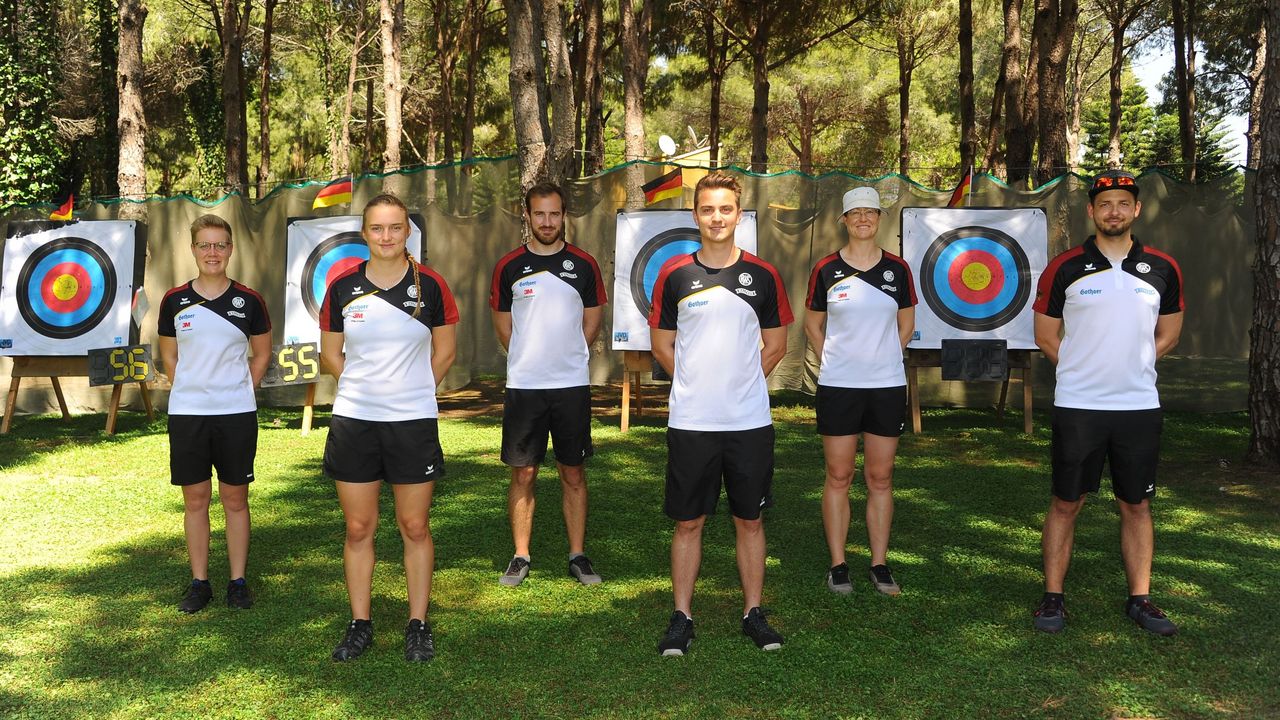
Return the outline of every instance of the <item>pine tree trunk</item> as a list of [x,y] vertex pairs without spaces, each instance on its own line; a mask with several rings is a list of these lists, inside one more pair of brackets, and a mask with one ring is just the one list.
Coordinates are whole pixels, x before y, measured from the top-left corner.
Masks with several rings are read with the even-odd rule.
[[899,83],[898,93],[899,103],[899,173],[904,176],[910,176],[910,122],[909,115],[912,68],[908,38],[899,23],[896,36]]
[[240,32],[241,20],[238,0],[222,0],[220,27],[222,74],[221,92],[224,118],[225,182],[227,188],[245,195],[248,186],[247,155],[244,140],[247,133],[244,120],[243,65],[243,36]]
[[539,88],[545,81],[534,21],[534,15],[530,0],[504,0],[507,19],[507,32],[510,51],[509,83],[522,193],[547,177],[546,172],[549,133]]
[[758,173],[768,172],[768,120],[770,87],[768,71],[769,23],[763,16],[768,11],[762,8],[760,17],[756,17],[756,28],[751,40],[750,49],[753,65],[753,103],[751,111],[751,171]]
[[[1254,270],[1253,318],[1250,336],[1249,399],[1251,434],[1247,458],[1254,463],[1280,466],[1280,43],[1273,40],[1267,44],[1265,65],[1261,75],[1265,86],[1260,117],[1260,160],[1256,177],[1255,198],[1257,243]],[[1280,0],[1266,0],[1265,25],[1269,38],[1280,38]]]
[[[385,127],[384,148],[382,154],[382,172],[397,172],[401,166],[402,104],[401,52],[404,23],[404,0],[379,0],[380,33],[383,77],[383,90]],[[399,194],[402,190],[401,177],[397,174],[384,179],[383,190]]]
[[1066,73],[1078,16],[1077,0],[1037,0],[1036,32],[1038,45],[1038,142],[1037,183],[1042,184],[1054,179],[1069,169],[1068,159]]
[[1172,21],[1175,53],[1174,76],[1178,107],[1180,148],[1185,179],[1194,181],[1195,153],[1194,103],[1191,81],[1191,70],[1188,65],[1187,48],[1192,39],[1188,30],[1184,3],[1194,0],[1172,0]]
[[274,12],[279,0],[264,0],[264,12],[262,63],[260,79],[259,136],[260,159],[257,171],[257,196],[260,200],[267,195],[270,170],[271,143],[270,130],[271,80],[272,44]]
[[1268,48],[1266,24],[1262,24],[1255,36],[1255,47],[1253,61],[1249,73],[1250,83],[1250,100],[1248,117],[1247,144],[1247,162],[1249,167],[1256,169],[1260,166],[1261,152],[1260,134],[1262,105],[1266,82],[1266,77],[1264,73]]
[[973,167],[975,160],[976,150],[973,60],[973,25],[972,0],[959,0],[959,64],[960,136],[959,150],[962,173]]
[[[640,12],[636,13],[633,0],[619,0],[621,32],[620,40],[623,56],[624,114],[624,161],[631,162],[646,157],[644,125],[644,111],[643,92],[647,77],[649,58],[649,38],[652,16],[653,0],[643,0]],[[643,183],[643,167],[634,163],[627,168],[627,207],[634,208],[644,206],[644,198],[640,187]]]
[[1113,22],[1112,31],[1111,62],[1109,70],[1109,131],[1107,165],[1111,168],[1119,168],[1121,164],[1121,128],[1123,92],[1121,80],[1124,57],[1124,45],[1125,25]]
[[1027,126],[1024,111],[1024,96],[1027,92],[1024,83],[1021,29],[1023,0],[1003,0],[1004,23],[1003,68],[1005,79],[1005,131],[1007,182],[1016,187],[1023,186],[1030,173],[1032,146],[1032,135]]
[[[143,29],[148,10],[142,0],[120,0],[118,9],[119,31],[117,90],[119,101],[118,126],[119,146],[117,172],[119,191],[122,197],[138,200],[144,199],[146,190],[145,148],[146,126],[143,98],[144,71],[142,50],[143,46]],[[146,206],[143,202],[126,202],[121,204],[119,214],[120,219],[146,219]]]
[[541,21],[547,57],[549,94],[551,103],[551,129],[548,165],[549,178],[555,183],[562,183],[572,175],[573,154],[576,138],[574,113],[576,105],[574,98],[574,87],[568,45],[565,38],[564,21],[559,0],[540,0]]
[[603,86],[604,68],[603,45],[603,0],[584,0],[584,20],[583,41],[584,63],[583,101],[584,107],[584,150],[582,172],[584,176],[592,175],[603,169],[604,161]]
[[354,99],[360,51],[364,40],[364,17],[362,12],[357,24],[348,64],[348,70],[344,95],[337,154],[338,175],[351,175],[351,120],[353,116]]

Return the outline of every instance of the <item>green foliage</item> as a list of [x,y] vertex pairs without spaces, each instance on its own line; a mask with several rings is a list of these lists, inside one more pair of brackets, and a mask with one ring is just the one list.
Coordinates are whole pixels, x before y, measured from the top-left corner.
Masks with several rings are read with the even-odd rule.
[[0,6],[0,75],[0,212],[15,205],[52,200],[59,184],[59,168],[67,155],[58,137],[51,110],[58,91],[59,80],[57,34],[52,31],[55,21],[55,3],[50,0],[8,0]]
[[[1148,93],[1134,78],[1130,72],[1122,75],[1122,84],[1120,148],[1123,166],[1133,169],[1145,167],[1153,156],[1152,148],[1156,133],[1156,115],[1149,103]],[[1105,168],[1108,160],[1110,98],[1105,95],[1088,103],[1084,108],[1081,140],[1087,149],[1084,159],[1084,166],[1088,168]]]
[[0,621],[6,629],[0,715],[16,718],[384,718],[928,718],[1273,717],[1280,713],[1280,691],[1268,670],[1280,662],[1273,588],[1280,573],[1279,492],[1273,479],[1222,464],[1243,454],[1249,429],[1245,414],[1168,414],[1155,519],[1159,543],[1154,566],[1153,597],[1183,629],[1174,639],[1149,637],[1120,613],[1125,593],[1116,511],[1106,490],[1082,509],[1068,586],[1069,626],[1059,637],[1036,634],[1029,614],[1040,593],[1040,524],[1048,504],[1049,436],[1043,413],[1034,434],[1023,436],[1017,416],[999,422],[987,410],[926,410],[924,434],[903,436],[894,479],[896,514],[889,559],[905,593],[896,599],[877,596],[860,576],[869,560],[861,517],[866,485],[855,481],[849,559],[857,580],[852,596],[835,596],[822,587],[827,555],[820,518],[822,461],[809,400],[798,395],[777,404],[776,506],[765,515],[769,549],[764,598],[788,644],[764,655],[739,634],[741,602],[727,508],[709,519],[694,609],[699,631],[689,658],[659,658],[654,649],[670,611],[669,546],[672,523],[662,514],[663,427],[647,417],[623,435],[614,421],[596,423],[587,548],[606,582],[584,589],[567,577],[560,491],[552,462],[542,469],[529,580],[516,590],[497,584],[512,542],[506,518],[506,469],[496,456],[501,426],[497,416],[441,419],[449,475],[439,483],[431,515],[437,556],[431,607],[438,657],[424,668],[406,665],[400,651],[406,601],[401,551],[389,490],[383,493],[373,585],[374,647],[355,663],[333,664],[327,657],[349,614],[342,576],[343,523],[331,483],[319,474],[325,427],[300,438],[297,411],[263,411],[251,505],[254,526],[248,577],[258,601],[250,611],[231,611],[221,602],[226,570],[222,513],[214,499],[211,569],[216,601],[190,618],[173,610],[188,578],[180,492],[168,484],[164,424],[124,414],[118,436],[103,437],[100,416],[19,418],[0,448]]
[[225,155],[223,146],[225,121],[221,99],[221,85],[216,51],[210,45],[201,45],[196,52],[200,72],[199,79],[186,89],[187,129],[196,152],[195,175],[199,187],[205,189],[219,187],[225,183]]

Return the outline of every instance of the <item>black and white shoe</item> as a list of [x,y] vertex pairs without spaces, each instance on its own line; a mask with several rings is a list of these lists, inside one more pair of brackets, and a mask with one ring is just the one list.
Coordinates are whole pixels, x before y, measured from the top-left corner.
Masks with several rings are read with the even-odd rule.
[[1126,607],[1126,614],[1145,630],[1152,633],[1163,636],[1171,636],[1176,634],[1178,630],[1176,625],[1169,619],[1163,611],[1147,599],[1134,602],[1127,602]]
[[513,587],[520,585],[528,575],[530,567],[530,561],[518,556],[514,556],[510,562],[505,572],[501,575],[499,580],[502,585]]
[[694,625],[692,620],[682,612],[677,610],[671,616],[667,630],[658,645],[658,650],[661,656],[682,656],[688,652],[691,642],[694,637]]
[[602,579],[600,575],[596,573],[589,558],[585,555],[578,555],[568,562],[568,569],[569,575],[575,578],[583,585],[592,585],[601,583]]
[[758,606],[751,609],[742,621],[742,632],[753,640],[757,647],[763,650],[769,651],[781,649],[784,641],[783,637],[770,626],[766,618],[766,611]]
[[336,647],[332,653],[332,659],[339,662],[355,659],[365,652],[373,643],[373,632],[371,620],[352,620],[347,627],[343,639]]
[[829,568],[826,580],[828,589],[832,592],[840,594],[848,594],[852,592],[852,584],[850,579],[849,568],[846,562]]

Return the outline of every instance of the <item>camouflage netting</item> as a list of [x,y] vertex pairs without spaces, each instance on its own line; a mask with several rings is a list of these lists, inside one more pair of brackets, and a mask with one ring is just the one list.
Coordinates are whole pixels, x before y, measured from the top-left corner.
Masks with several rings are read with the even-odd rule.
[[[290,217],[354,214],[387,184],[397,183],[408,205],[426,219],[427,260],[447,279],[456,295],[461,315],[458,360],[443,386],[457,388],[479,375],[503,374],[506,362],[491,328],[487,306],[490,276],[495,261],[519,241],[521,230],[518,170],[511,158],[359,178],[351,205],[312,211],[310,205],[321,184],[281,187],[257,203],[232,195],[214,203],[179,197],[147,201],[148,253],[144,285],[153,305],[142,327],[142,343],[155,340],[155,307],[166,290],[191,278],[195,271],[186,228],[197,216],[212,211],[234,226],[236,247],[230,275],[262,293],[268,302],[275,326],[274,342],[282,342],[286,224]],[[1140,176],[1143,209],[1134,231],[1142,241],[1169,252],[1180,262],[1185,278],[1187,313],[1181,344],[1160,366],[1162,394],[1167,408],[1195,410],[1236,410],[1244,408],[1251,299],[1254,226],[1251,175],[1191,186],[1154,171]],[[790,327],[788,353],[771,378],[771,387],[811,391],[817,368],[798,321],[812,262],[844,243],[844,229],[836,222],[841,195],[853,186],[876,186],[887,211],[881,226],[881,245],[898,253],[899,209],[908,206],[945,206],[950,192],[930,190],[898,174],[870,180],[835,172],[815,178],[795,173],[761,176],[741,172],[744,188],[743,206],[759,212],[759,255],[779,268],[798,320]],[[612,291],[615,214],[626,205],[627,190],[671,167],[640,162],[571,184],[569,238],[598,258],[608,287]],[[1092,229],[1085,212],[1087,181],[1069,174],[1034,191],[1016,191],[985,175],[975,179],[972,206],[1041,206],[1049,215],[1049,257],[1083,240]],[[941,382],[937,369],[921,371],[925,404],[987,405],[994,398],[994,385]],[[607,350],[611,313],[605,312],[605,328],[593,350],[592,383],[616,382],[621,376],[621,354]],[[20,412],[47,412],[57,409],[47,381],[24,380],[18,406]],[[100,410],[107,405],[108,392],[71,379],[63,384],[73,410]],[[1041,360],[1036,367],[1036,403],[1043,408],[1051,404],[1052,368]],[[303,401],[301,388],[266,390],[267,404],[298,405]],[[80,219],[115,219],[120,204],[94,204],[77,212]],[[656,207],[678,208],[692,205],[691,186],[704,170],[688,169],[684,198],[664,201]],[[49,210],[41,206],[17,211],[0,220],[0,238],[10,220],[45,219]],[[328,378],[320,387],[317,403],[330,402],[333,384]],[[0,379],[7,387],[12,360],[0,357]],[[130,387],[125,399],[136,406],[136,395]]]

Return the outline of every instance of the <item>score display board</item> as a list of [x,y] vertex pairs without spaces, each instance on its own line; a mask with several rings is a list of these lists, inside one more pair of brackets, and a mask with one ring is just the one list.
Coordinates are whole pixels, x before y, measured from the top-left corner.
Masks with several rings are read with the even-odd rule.
[[[368,248],[360,234],[361,215],[314,218],[290,218],[287,227],[287,265],[286,276],[284,337],[287,345],[319,342],[320,334],[318,319],[325,292],[332,280],[369,258]],[[413,256],[420,259],[425,256],[424,221],[421,215],[410,213],[410,233],[406,246]]]
[[[648,322],[654,286],[662,266],[673,257],[697,251],[701,245],[692,210],[652,210],[618,211],[616,225],[612,328],[612,350],[651,350]],[[757,219],[755,210],[744,210],[735,235],[735,245],[755,255],[757,249]]]
[[313,383],[317,381],[320,373],[319,356],[319,347],[317,343],[275,345],[272,348],[270,362],[261,382],[261,387],[273,387],[300,384]]
[[21,356],[83,356],[92,348],[128,345],[137,339],[130,312],[135,288],[140,287],[145,244],[140,224],[132,221],[23,222],[9,222],[0,272],[0,355]]
[[919,301],[915,314],[915,332],[908,347],[914,349],[940,349],[943,339],[1006,340],[1008,349],[1035,349],[1032,305],[1036,285],[1047,264],[1047,218],[1042,208],[904,208],[902,212],[902,254],[912,271]]
[[87,354],[89,383],[91,387],[129,382],[147,382],[155,379],[150,345],[131,345],[122,347],[97,348],[89,350]]

